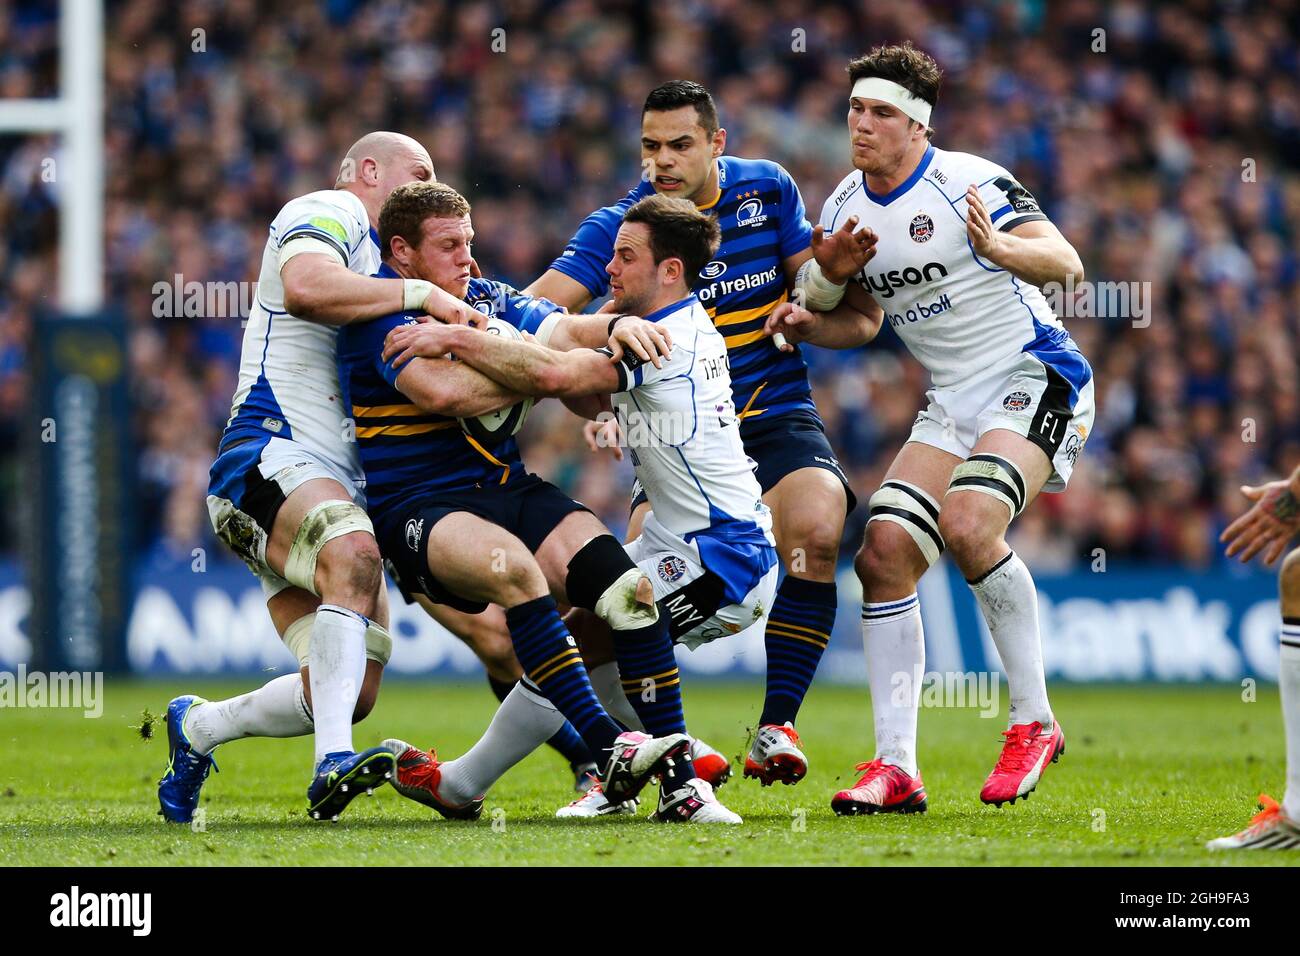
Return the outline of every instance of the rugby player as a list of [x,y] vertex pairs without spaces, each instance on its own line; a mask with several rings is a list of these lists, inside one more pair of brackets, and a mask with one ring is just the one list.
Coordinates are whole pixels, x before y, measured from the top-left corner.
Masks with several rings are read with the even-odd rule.
[[[1282,804],[1265,794],[1258,796],[1261,809],[1243,831],[1208,842],[1207,847],[1213,850],[1246,849],[1300,849],[1300,547],[1289,551],[1282,565],[1280,579],[1281,622],[1279,684],[1285,734],[1287,777]],[[1286,480],[1270,482],[1260,487],[1242,487],[1243,494],[1255,504],[1223,532],[1221,540],[1228,543],[1227,556],[1239,555],[1244,563],[1263,551],[1265,564],[1272,565],[1300,531],[1300,467]]]
[[[817,254],[828,276],[842,282],[863,266],[870,235],[846,220],[834,236],[809,228],[799,190],[787,172],[774,162],[724,156],[727,140],[709,91],[690,81],[670,81],[651,91],[643,106],[641,147],[644,179],[616,204],[593,212],[547,271],[525,290],[578,312],[610,289],[606,265],[613,258],[614,240],[625,213],[635,202],[655,194],[687,198],[718,221],[722,245],[701,270],[697,298],[725,339],[741,435],[774,521],[773,534],[787,572],[771,605],[766,632],[767,687],[758,729],[743,772],[765,784],[798,782],[808,768],[794,724],[832,630],[837,606],[835,570],[845,517],[856,504],[813,403],[805,364],[797,348],[782,353],[764,336],[764,321],[776,305],[787,300],[798,270]],[[611,709],[620,695],[620,675],[613,663],[592,658],[594,680]],[[636,489],[627,539],[637,538],[649,507],[644,490]],[[710,755],[715,783],[727,779],[726,758]],[[586,631],[592,624],[569,618],[572,627]]]
[[[638,201],[624,215],[607,269],[617,310],[642,314],[672,336],[672,354],[661,363],[651,364],[628,352],[616,363],[591,350],[558,351],[537,345],[429,323],[402,327],[390,334],[383,353],[399,365],[409,357],[453,354],[518,394],[562,396],[573,410],[594,418],[610,395],[649,506],[628,552],[653,583],[654,593],[674,640],[691,648],[763,622],[775,592],[778,564],[771,532],[771,516],[743,445],[727,365],[727,345],[692,288],[701,284],[700,271],[715,253],[721,234],[717,221],[685,200],[656,194]],[[679,681],[676,668],[644,678],[618,653],[625,691],[635,707],[650,687],[660,696]],[[619,804],[617,796],[593,791],[560,816],[595,816]],[[669,819],[662,799],[656,817]]]
[[263,256],[257,298],[244,333],[237,391],[212,469],[207,503],[216,534],[247,563],[262,584],[273,624],[299,662],[299,672],[278,677],[250,694],[212,703],[190,694],[174,698],[168,708],[169,763],[158,788],[162,816],[170,822],[190,822],[218,744],[248,736],[285,737],[315,733],[315,773],[308,791],[309,812],[316,819],[334,819],[357,793],[382,783],[393,770],[393,756],[377,749],[354,753],[350,724],[364,718],[373,706],[391,646],[379,552],[364,508],[364,481],[339,391],[335,347],[338,327],[403,308],[434,311],[447,321],[469,321],[474,311],[426,281],[370,277],[380,263],[374,227],[383,201],[398,184],[434,179],[433,165],[423,145],[399,133],[373,132],[356,141],[342,161],[334,189],[310,193],[287,202],[271,225]]
[[[660,614],[648,579],[594,514],[524,468],[515,440],[508,436],[485,445],[456,421],[511,407],[525,394],[498,384],[465,362],[438,357],[396,361],[383,347],[389,332],[419,321],[399,311],[369,323],[353,323],[341,333],[338,351],[346,403],[354,415],[370,510],[381,549],[404,589],[473,615],[492,603],[503,607],[512,642],[526,678],[508,694],[503,708],[537,710],[533,697],[546,697],[572,724],[602,765],[601,787],[617,801],[633,799],[652,774],[662,774],[659,818],[740,821],[715,800],[707,783],[696,778],[688,750],[677,669],[666,617]],[[412,183],[394,191],[380,213],[381,276],[425,279],[516,328],[552,343],[564,343],[616,375],[612,350],[580,346],[605,345],[611,333],[607,316],[568,318],[557,305],[470,275],[472,230],[469,204],[454,189],[438,183]],[[591,687],[580,652],[558,613],[557,601],[590,610],[610,625],[618,659],[629,673],[650,680],[656,692],[638,697],[637,714],[652,735],[624,731],[602,708]],[[435,756],[395,740],[386,742],[398,755],[397,788],[446,816],[473,819],[481,813],[482,793],[450,796],[463,766],[444,769]],[[634,318],[614,333],[632,339],[638,325],[667,349],[669,339],[651,324]],[[624,362],[643,360],[629,352]],[[475,330],[484,340],[500,338]]]
[[[1041,492],[1065,489],[1094,417],[1092,370],[1039,291],[1046,282],[1082,282],[1083,268],[1076,252],[1010,172],[979,156],[942,150],[932,145],[930,120],[942,74],[930,56],[906,44],[879,48],[850,64],[849,130],[854,167],[824,205],[820,223],[828,230],[855,215],[879,236],[871,263],[844,285],[811,264],[801,281],[807,310],[788,303],[776,308],[766,328],[792,341],[844,348],[871,340],[886,320],[933,378],[927,405],[870,502],[868,526],[854,565],[864,588],[862,622],[875,722],[876,752],[856,786],[836,793],[831,804],[837,813],[916,812],[926,808],[926,794],[916,762],[916,723],[924,664],[923,631],[915,585],[946,548],[974,591],[1007,676],[1011,710],[1001,755],[979,794],[986,804],[1012,803],[1032,792],[1046,766],[1064,753],[1065,739],[1047,698],[1034,580],[1004,539],[1009,523]],[[894,693],[901,674],[911,693]]]

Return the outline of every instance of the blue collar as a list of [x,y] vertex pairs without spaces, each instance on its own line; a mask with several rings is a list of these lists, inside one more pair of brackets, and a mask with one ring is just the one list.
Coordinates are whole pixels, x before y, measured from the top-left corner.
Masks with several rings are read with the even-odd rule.
[[862,182],[864,193],[875,203],[883,206],[888,205],[907,192],[917,183],[927,170],[933,158],[935,148],[930,143],[917,166],[907,179],[888,193],[883,195],[876,194],[867,186],[865,172],[862,176]]
[[657,322],[671,314],[698,302],[698,300],[693,292],[682,299],[642,317],[646,321]]
[[375,275],[380,278],[402,278],[386,261],[380,263],[379,269]]
[[379,235],[374,227],[372,225],[369,230],[369,234],[372,241],[375,243],[376,247],[380,247],[380,240]]

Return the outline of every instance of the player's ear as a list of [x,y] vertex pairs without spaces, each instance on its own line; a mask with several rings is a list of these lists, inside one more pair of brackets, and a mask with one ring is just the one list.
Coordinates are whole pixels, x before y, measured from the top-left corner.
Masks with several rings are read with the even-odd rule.
[[390,241],[390,248],[389,252],[394,261],[403,266],[408,265],[410,261],[413,250],[409,243],[401,235],[394,235]]
[[376,160],[371,157],[364,157],[360,165],[359,174],[360,181],[371,186],[377,185],[379,181],[379,166]]
[[712,155],[715,159],[720,156],[725,152],[725,148],[727,135],[725,128],[720,128],[713,134],[712,141]]
[[661,265],[661,280],[664,285],[673,285],[683,276],[683,264],[681,259],[673,257],[668,257]]

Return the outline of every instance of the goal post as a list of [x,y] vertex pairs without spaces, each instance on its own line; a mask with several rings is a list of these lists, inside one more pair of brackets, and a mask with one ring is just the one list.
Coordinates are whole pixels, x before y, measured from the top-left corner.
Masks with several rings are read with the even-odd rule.
[[135,573],[132,479],[133,469],[125,328],[120,312],[105,302],[104,128],[105,104],[103,0],[63,0],[59,13],[59,89],[56,97],[0,100],[0,135],[57,135],[60,156],[46,159],[58,201],[57,294],[35,318],[28,363],[32,380],[21,462],[29,495],[24,547],[31,604],[27,630],[34,666],[43,670],[116,671],[126,668],[125,636]]

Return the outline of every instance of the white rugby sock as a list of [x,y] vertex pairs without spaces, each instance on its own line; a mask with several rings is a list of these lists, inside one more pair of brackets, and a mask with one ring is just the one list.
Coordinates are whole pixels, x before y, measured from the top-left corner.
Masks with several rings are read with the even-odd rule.
[[1052,726],[1053,718],[1047,695],[1039,625],[1037,591],[1028,568],[1014,552],[1010,553],[976,582],[968,582],[978,601],[1007,677],[1010,705],[1008,726],[1039,721],[1045,729]]
[[1300,618],[1290,618],[1283,624],[1280,651],[1279,686],[1284,723],[1287,766],[1286,789],[1282,803],[1284,814],[1292,821],[1300,822]]
[[925,658],[923,628],[918,596],[914,593],[902,600],[862,604],[862,627],[875,728],[876,749],[875,758],[903,769],[914,777],[918,771],[916,755],[917,721]]
[[589,679],[596,694],[607,713],[630,730],[643,731],[644,727],[633,706],[623,691],[620,674],[617,663],[612,661],[589,669]]
[[206,755],[222,743],[248,737],[265,737],[280,738],[302,736],[313,730],[313,720],[304,696],[301,675],[295,672],[278,677],[252,692],[225,700],[194,704],[187,712],[184,729],[196,752]]
[[463,804],[486,794],[490,787],[514,765],[542,745],[561,728],[565,721],[563,714],[547,699],[520,681],[504,699],[485,733],[465,755],[440,765],[441,775],[438,790],[441,797],[455,804]]
[[317,764],[328,753],[352,750],[352,718],[364,678],[366,666],[365,647],[366,620],[364,616],[340,606],[321,604],[317,610],[312,630],[309,658],[311,697],[315,722],[315,757]]

